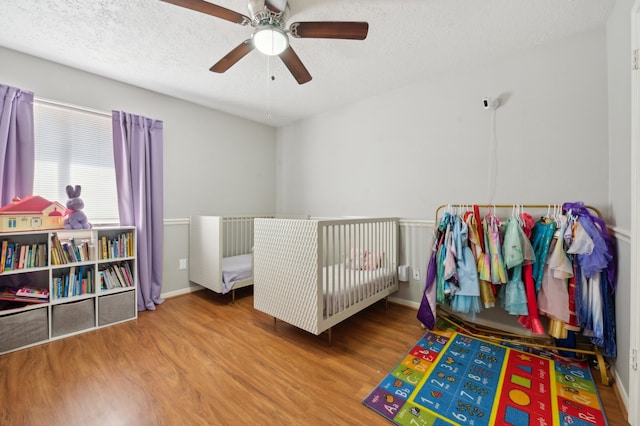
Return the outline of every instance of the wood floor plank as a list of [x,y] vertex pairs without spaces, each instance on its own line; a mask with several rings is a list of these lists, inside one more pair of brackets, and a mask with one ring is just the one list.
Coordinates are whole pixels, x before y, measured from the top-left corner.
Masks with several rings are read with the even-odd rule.
[[[335,327],[330,346],[326,335],[316,336],[282,322],[274,323],[272,318],[253,309],[251,288],[238,290],[234,304],[228,295],[219,295],[206,290],[169,299],[155,311],[140,313],[137,320],[67,338],[0,356],[0,398],[2,405],[0,424],[4,426],[106,425],[326,425],[386,425],[387,421],[362,404],[362,400],[424,333],[416,319],[416,311],[402,306],[380,302]],[[599,389],[610,425],[627,425],[612,387]]]

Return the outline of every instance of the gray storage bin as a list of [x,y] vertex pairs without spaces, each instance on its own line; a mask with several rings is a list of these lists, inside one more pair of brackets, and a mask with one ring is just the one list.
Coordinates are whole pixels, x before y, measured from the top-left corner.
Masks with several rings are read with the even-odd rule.
[[136,314],[136,308],[135,291],[134,290],[108,295],[98,297],[98,325],[102,326],[121,321],[134,318]]
[[32,344],[48,340],[48,313],[46,305],[45,307],[0,317],[0,353],[8,351]]
[[89,299],[52,306],[52,337],[56,337],[88,329],[95,327],[95,306],[94,299]]

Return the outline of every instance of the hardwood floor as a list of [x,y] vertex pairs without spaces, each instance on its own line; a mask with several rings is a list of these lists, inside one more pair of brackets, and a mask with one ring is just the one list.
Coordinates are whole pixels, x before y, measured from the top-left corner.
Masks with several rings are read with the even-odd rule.
[[[384,425],[390,423],[362,404],[362,400],[423,334],[412,309],[392,304],[385,311],[385,302],[380,302],[333,328],[333,344],[329,347],[326,335],[316,336],[279,321],[275,326],[272,318],[253,309],[251,288],[237,291],[235,304],[230,303],[231,297],[204,291],[169,299],[154,312],[141,312],[137,320],[0,356],[0,425],[93,425],[317,425]],[[605,387],[599,390],[611,426],[626,425],[625,416],[619,408],[613,388]]]

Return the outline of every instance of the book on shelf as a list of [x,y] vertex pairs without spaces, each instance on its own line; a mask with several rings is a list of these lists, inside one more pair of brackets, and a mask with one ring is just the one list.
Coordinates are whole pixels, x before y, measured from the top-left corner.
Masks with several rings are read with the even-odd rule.
[[7,248],[9,241],[5,239],[6,240],[2,240],[1,250],[0,255],[0,273],[4,271],[4,266],[6,258],[6,254]]
[[109,237],[103,234],[98,240],[98,254],[101,260],[129,257],[132,257],[134,252],[133,241],[133,234],[132,230],[127,232],[121,233],[114,237]]
[[19,248],[18,260],[16,269],[21,269],[25,268],[25,263],[27,256],[28,246],[26,245],[20,245]]
[[47,248],[46,244],[39,244],[38,246],[37,261],[37,266],[39,267],[43,267],[47,266]]
[[93,292],[92,273],[90,268],[81,265],[79,266],[71,266],[68,270],[53,278],[53,293],[55,299],[79,296],[88,293]]
[[110,277],[114,287],[123,287],[122,283],[120,281],[114,267],[112,266],[108,268],[108,273]]
[[51,240],[51,247],[52,263],[56,265],[93,260],[91,251],[93,247],[89,239],[76,240],[76,238],[72,236],[66,239],[60,240],[57,234],[53,234]]
[[[22,287],[23,288],[0,287],[0,300],[9,301],[23,302],[30,303],[47,303],[49,299],[49,295],[48,291],[42,289]],[[44,292],[42,294],[46,293],[46,297],[39,297],[37,292]],[[18,294],[19,291],[22,294]],[[27,290],[20,291],[24,289]]]
[[32,268],[33,266],[32,261],[33,245],[27,245],[26,248],[26,252],[24,266],[26,268]]
[[116,274],[119,284],[120,282],[120,287],[127,287],[127,285],[126,280],[125,280],[119,265],[114,265],[113,269]]
[[40,299],[49,299],[49,290],[32,287],[22,287],[17,289],[16,294],[18,296],[28,297]]
[[81,240],[77,245],[77,253],[80,260],[83,261],[93,260],[91,257],[91,244],[89,240]]
[[65,261],[64,263],[76,262],[75,254],[73,251],[73,249],[68,242],[61,242],[62,252]]
[[106,236],[102,236],[100,241],[101,243],[100,252],[101,250],[102,255],[101,259],[107,259],[108,257],[108,252],[107,241]]
[[13,269],[14,256],[15,244],[11,242],[9,242],[7,246],[6,253],[6,255],[4,265],[4,270],[8,271]]
[[0,273],[5,271],[25,269],[37,267],[47,267],[47,247],[46,243],[41,243],[23,244],[10,242],[6,240],[2,242],[2,257],[0,261]]
[[51,248],[52,260],[54,265],[60,265],[66,263],[63,254],[63,249],[59,239],[56,232],[51,237]]
[[102,288],[103,289],[112,289],[116,287],[116,283],[115,283],[113,278],[108,269],[104,269],[104,270],[99,271]]
[[133,274],[131,268],[130,264],[129,262],[125,262],[124,265],[124,271],[128,282],[128,286],[133,286],[134,284]]
[[78,271],[77,280],[76,278],[77,289],[77,293],[79,294],[83,294],[87,293],[84,267],[80,266]]

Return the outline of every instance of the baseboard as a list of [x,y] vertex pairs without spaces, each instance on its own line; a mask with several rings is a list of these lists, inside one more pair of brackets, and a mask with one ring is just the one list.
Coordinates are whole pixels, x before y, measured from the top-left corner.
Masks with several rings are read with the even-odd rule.
[[388,300],[391,304],[392,303],[412,308],[416,310],[418,310],[420,305],[419,303],[403,299],[393,297],[389,297]]
[[624,389],[617,385],[620,383],[620,378],[616,370],[613,369],[615,379],[613,384],[612,384],[614,392],[616,395],[619,407],[624,416],[623,418],[628,419],[628,406],[629,402],[628,397]]
[[161,298],[165,299],[191,293],[205,289],[204,288],[204,287],[197,285],[196,286],[192,286],[185,288],[169,292],[163,293],[161,294]]

